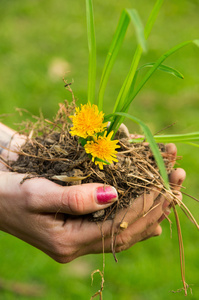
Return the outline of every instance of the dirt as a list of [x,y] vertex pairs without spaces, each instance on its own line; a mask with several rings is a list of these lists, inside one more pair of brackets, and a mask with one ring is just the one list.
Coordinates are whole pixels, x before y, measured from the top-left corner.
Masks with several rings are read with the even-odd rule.
[[[12,161],[8,162],[12,171],[26,174],[24,180],[31,180],[32,177],[44,177],[61,185],[66,186],[86,183],[97,182],[113,186],[118,190],[119,200],[110,207],[106,209],[92,214],[89,218],[94,221],[103,220],[106,218],[113,218],[117,210],[123,207],[128,207],[133,200],[145,192],[149,192],[152,186],[161,188],[163,183],[157,166],[152,153],[149,147],[146,143],[129,143],[127,138],[119,137],[118,162],[111,165],[106,165],[102,171],[93,163],[85,152],[84,148],[78,143],[78,139],[70,135],[69,130],[71,125],[68,118],[74,108],[74,102],[70,107],[67,102],[60,104],[60,108],[53,122],[46,120],[42,117],[38,118],[36,123],[27,122],[25,126],[27,138],[26,142],[18,152],[19,156],[17,161]],[[172,169],[172,158],[165,150],[165,146],[161,143],[159,146],[163,157],[168,175]]]

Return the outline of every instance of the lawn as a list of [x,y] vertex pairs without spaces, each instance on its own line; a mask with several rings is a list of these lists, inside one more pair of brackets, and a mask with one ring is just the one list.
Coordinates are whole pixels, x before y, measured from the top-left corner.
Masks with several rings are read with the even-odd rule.
[[[65,99],[70,99],[70,95],[64,87],[63,76],[72,84],[73,91],[79,102],[87,102],[88,49],[86,34],[85,2],[81,0],[71,1],[40,0],[24,1],[2,0],[0,12],[1,25],[0,30],[0,107],[1,121],[17,130],[20,121],[27,118],[29,114],[24,113],[21,118],[14,108],[24,108],[36,116],[42,111],[46,118],[52,119],[58,108],[58,104]],[[91,271],[102,267],[102,255],[84,257],[66,265],[60,265],[36,249],[13,237],[0,232],[0,299],[8,300],[33,298],[38,300],[87,299],[100,288],[100,277],[96,274],[91,287]],[[184,299],[183,292],[172,293],[181,287],[178,242],[174,217],[172,213],[172,240],[168,221],[163,222],[163,232],[161,236],[138,244],[126,251],[117,255],[118,263],[116,264],[111,254],[106,255],[104,299],[129,300]],[[159,71],[153,76],[131,106],[130,113],[147,123],[153,134],[163,129],[163,133],[186,133],[199,130],[199,49],[193,45],[189,45],[169,58],[166,63],[182,72],[184,80]],[[183,41],[199,38],[198,0],[166,0],[163,5],[148,42],[148,52],[143,56],[141,64],[154,61],[170,48]],[[97,83],[99,84],[100,76],[105,58],[122,9],[128,7],[136,8],[145,24],[154,1],[141,0],[137,1],[94,0],[97,42]],[[199,267],[198,248],[199,244],[198,231],[190,221],[178,209],[182,227],[186,261],[186,279],[192,289],[192,294],[189,293],[187,299],[199,300]],[[105,112],[110,113],[123,81],[128,71],[136,44],[134,29],[131,25],[113,70],[105,96],[106,102]],[[198,158],[198,149],[187,145],[178,144],[178,154],[184,158],[176,165],[182,167],[187,171],[187,178],[184,184],[187,193],[198,198],[199,163]],[[199,222],[199,210],[197,202],[185,196],[184,201]],[[126,123],[132,133],[142,131],[136,126],[128,121]],[[14,293],[10,290],[14,282],[19,284]],[[1,278],[7,282],[1,283]],[[37,289],[39,294],[34,294]]]

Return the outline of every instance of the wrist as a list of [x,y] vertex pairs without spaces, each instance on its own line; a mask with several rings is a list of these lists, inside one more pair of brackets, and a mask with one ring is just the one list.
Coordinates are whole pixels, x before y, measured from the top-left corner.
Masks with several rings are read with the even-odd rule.
[[[22,135],[20,135],[16,132],[8,127],[1,123],[0,124],[0,154],[2,158],[2,159],[9,160],[16,160],[18,156],[17,153],[18,148],[19,150],[20,145],[24,144],[26,138]],[[5,165],[0,161],[0,170],[5,171],[6,169]],[[16,154],[15,152],[16,150]]]
[[5,219],[7,214],[6,213],[5,205],[7,201],[6,200],[4,194],[5,194],[4,191],[6,184],[6,180],[5,180],[7,172],[0,171],[0,231],[5,231],[4,226],[3,224],[5,223]]

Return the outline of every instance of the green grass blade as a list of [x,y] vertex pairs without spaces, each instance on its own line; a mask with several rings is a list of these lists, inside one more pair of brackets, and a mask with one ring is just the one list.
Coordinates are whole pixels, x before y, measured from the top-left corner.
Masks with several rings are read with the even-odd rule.
[[117,111],[121,111],[122,107],[124,106],[125,102],[128,97],[130,89],[132,85],[133,80],[136,73],[137,68],[142,54],[142,49],[140,45],[139,44],[137,48],[128,74],[120,91],[116,101],[115,104],[113,112]]
[[[184,79],[184,77],[182,73],[175,69],[169,66],[161,64],[158,68],[158,70],[168,73],[178,78],[183,79]],[[149,67],[151,68],[152,67],[156,64],[154,63],[147,63],[145,64],[138,69],[137,71],[139,71],[144,68]]]
[[199,40],[197,39],[192,41],[194,42],[193,43],[197,46],[199,47]]
[[95,97],[96,77],[96,42],[95,35],[94,20],[93,7],[92,0],[86,0],[86,9],[87,29],[88,43],[89,55],[89,59],[88,78],[88,100],[92,105],[95,101]]
[[116,59],[116,58],[125,36],[130,20],[125,10],[123,10],[120,17],[115,33],[106,58],[101,78],[99,92],[98,107],[100,111],[103,109],[103,102],[105,90],[112,68]]
[[103,110],[103,102],[105,90],[112,69],[118,53],[124,39],[130,21],[133,23],[135,30],[138,42],[143,50],[144,52],[147,49],[146,42],[144,35],[144,28],[142,24],[141,20],[136,10],[134,9],[126,9],[122,11],[122,13],[115,33],[110,47],[108,53],[103,70],[101,79],[100,83],[98,104],[99,110]]
[[131,103],[142,88],[152,75],[167,58],[185,46],[191,43],[197,43],[194,41],[187,41],[177,45],[162,55],[153,66],[147,73],[139,84],[138,86],[131,97],[131,98],[128,99],[122,109],[123,112],[126,112],[128,109]]
[[198,147],[199,149],[199,144],[194,143],[190,142],[187,142],[185,143],[191,146]]
[[145,37],[144,28],[143,24],[137,11],[138,10],[132,9],[126,9],[126,13],[129,15],[130,19],[134,25],[135,30],[137,38],[138,44],[140,44],[141,48],[142,48],[143,52],[147,52],[147,45]]
[[[139,84],[135,91],[130,96],[122,108],[122,110],[120,107],[120,111],[125,112],[127,112],[129,107],[131,103],[142,88],[152,75],[166,59],[177,51],[191,43],[193,43],[198,46],[199,46],[199,40],[190,40],[192,41],[187,41],[179,44],[174,47],[161,56],[154,65],[147,73]],[[123,118],[119,116],[117,116],[114,120],[112,125],[110,129],[112,130],[116,130],[123,120]]]
[[125,100],[128,96],[137,68],[138,65],[143,51],[146,52],[147,47],[146,44],[145,36],[144,32],[144,28],[140,18],[136,10],[126,10],[133,23],[135,27],[136,32],[138,41],[138,46],[135,52],[129,73],[128,74],[120,91],[114,106],[113,112],[118,111],[122,108],[123,105]]
[[[117,111],[121,111],[122,106],[125,105],[126,101],[128,101],[129,92],[130,92],[134,78],[142,53],[142,49],[139,43],[135,52],[130,69],[125,80],[123,85],[119,93],[113,112]],[[145,39],[147,40],[148,37],[151,31],[164,0],[157,0],[148,19],[147,23],[144,30]],[[116,116],[110,126],[110,130],[117,130],[120,125],[122,122],[122,117]]]
[[145,28],[145,36],[146,40],[148,38],[151,31],[156,20],[161,7],[164,1],[165,0],[157,0],[149,17]]
[[[154,140],[158,143],[184,143],[199,142],[199,132],[191,132],[193,133],[182,134],[164,135],[156,135],[154,136]],[[143,140],[143,138],[138,138],[140,139],[135,139],[129,140],[133,142],[137,141],[138,142]]]
[[179,143],[194,141],[199,141],[199,132],[195,132],[191,133],[183,134],[165,135],[158,135],[154,136],[155,140],[158,142],[168,143],[169,142],[175,142],[173,143],[181,142]]
[[[182,73],[181,73],[177,70],[169,66],[168,66],[161,64],[158,68],[158,70],[168,73],[169,73],[169,74],[181,79],[184,79],[184,77]],[[138,68],[134,77],[133,84],[132,82],[131,88],[129,94],[129,98],[132,98],[133,96],[135,85],[139,71],[143,69],[143,68],[152,67],[153,67],[155,63],[147,63],[143,65],[139,68]]]
[[120,116],[124,118],[127,118],[136,123],[139,124],[143,131],[146,138],[149,143],[150,147],[152,151],[157,164],[159,168],[159,170],[165,186],[165,188],[169,189],[169,184],[168,177],[163,159],[161,155],[158,147],[150,130],[147,125],[137,118],[126,113],[118,112],[116,112],[111,115],[115,115]]

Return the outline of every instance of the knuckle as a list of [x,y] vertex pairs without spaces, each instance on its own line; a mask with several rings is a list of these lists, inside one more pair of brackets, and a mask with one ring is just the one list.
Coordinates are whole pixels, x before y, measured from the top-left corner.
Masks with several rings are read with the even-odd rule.
[[54,234],[54,238],[52,235],[51,255],[50,253],[50,255],[55,261],[62,264],[71,262],[76,256],[75,257],[76,252],[74,248],[69,246],[64,243],[63,242],[64,239],[56,234]]
[[52,255],[52,258],[57,262],[61,264],[65,264],[70,262],[74,259],[70,256],[63,255],[57,254],[56,255]]
[[21,187],[22,192],[23,196],[23,204],[27,210],[34,211],[35,209],[35,203],[36,203],[38,198],[37,193],[37,192],[34,188],[33,190],[29,184],[22,184]]
[[[122,234],[117,235],[116,241],[117,249],[127,249],[129,246],[130,239],[129,235],[128,235],[124,233],[120,233]],[[119,250],[121,251],[123,250]]]
[[149,224],[148,225],[145,230],[141,233],[141,240],[144,240],[154,236],[160,236],[162,232],[162,230],[161,226],[158,226],[154,227],[154,224],[156,223],[151,224],[153,223]]
[[73,189],[71,189],[71,191],[64,192],[62,196],[62,203],[63,207],[67,207],[67,208],[71,214],[84,214],[85,208],[85,204],[84,206],[85,201],[84,196],[81,191]]
[[121,246],[117,246],[115,250],[116,253],[119,253],[128,249],[128,248],[130,248],[125,245]]
[[151,236],[151,235],[148,229],[144,230],[141,234],[141,238],[140,239],[141,241],[146,239]]
[[157,224],[158,219],[160,218],[162,214],[162,210],[161,210],[157,212],[154,211],[155,213],[152,212],[151,214],[146,216],[145,223],[146,225],[145,226],[146,230],[150,229],[156,222]]

